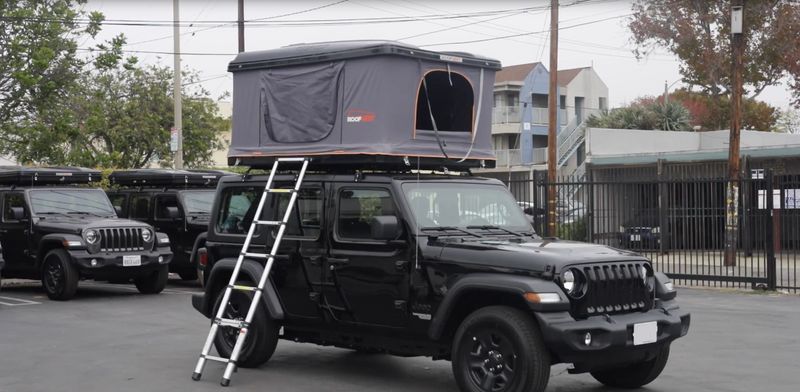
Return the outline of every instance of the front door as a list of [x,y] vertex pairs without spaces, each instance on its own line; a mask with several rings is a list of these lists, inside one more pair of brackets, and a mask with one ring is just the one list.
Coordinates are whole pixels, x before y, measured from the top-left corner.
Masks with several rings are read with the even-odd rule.
[[2,196],[2,224],[0,224],[0,240],[2,244],[2,251],[6,264],[4,273],[8,276],[38,278],[38,272],[28,252],[31,238],[30,227],[30,212],[26,205],[23,192],[4,192]]
[[182,262],[188,260],[191,250],[191,245],[187,248],[184,234],[185,234],[184,214],[180,205],[176,194],[156,194],[153,199],[153,224],[156,230],[169,236],[175,258]]
[[[408,321],[407,306],[409,283],[407,268],[407,246],[395,240],[378,240],[373,232],[375,223],[381,217],[397,217],[397,206],[390,188],[381,186],[341,184],[334,191],[335,211],[329,215],[334,221],[330,235],[331,242],[329,254],[324,260],[323,272],[328,283],[324,292],[326,303],[339,320],[348,324],[368,325],[392,327],[405,327]],[[397,238],[403,234],[398,231]]]

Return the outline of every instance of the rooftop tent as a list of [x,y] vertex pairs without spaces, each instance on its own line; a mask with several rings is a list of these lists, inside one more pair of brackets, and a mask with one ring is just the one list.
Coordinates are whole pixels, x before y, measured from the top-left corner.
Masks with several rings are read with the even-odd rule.
[[491,115],[494,74],[501,67],[498,61],[464,53],[434,52],[391,41],[345,41],[339,42],[294,45],[274,50],[240,53],[227,68],[234,74],[233,112],[233,130],[228,164],[263,165],[280,156],[312,156],[318,162],[342,163],[400,163],[408,156],[415,165],[417,156],[427,166],[495,166],[491,143]]

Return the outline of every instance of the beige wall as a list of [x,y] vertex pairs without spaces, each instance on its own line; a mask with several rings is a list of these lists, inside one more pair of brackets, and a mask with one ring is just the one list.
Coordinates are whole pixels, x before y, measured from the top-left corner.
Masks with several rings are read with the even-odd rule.
[[[228,148],[230,144],[231,136],[231,129],[229,129],[219,137],[223,144],[223,148],[214,152],[212,155],[213,165],[217,167],[228,167],[227,158]],[[221,117],[229,118],[232,116],[232,102],[228,101],[217,101],[218,113]]]

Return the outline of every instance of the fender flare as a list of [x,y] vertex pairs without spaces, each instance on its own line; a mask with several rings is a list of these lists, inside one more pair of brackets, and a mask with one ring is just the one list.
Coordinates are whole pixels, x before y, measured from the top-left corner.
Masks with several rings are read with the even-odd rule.
[[463,276],[449,287],[445,296],[436,311],[428,330],[428,335],[433,341],[441,338],[453,310],[465,295],[475,290],[500,292],[518,295],[522,299],[525,292],[544,293],[554,292],[559,294],[562,302],[550,304],[535,304],[526,302],[532,311],[560,311],[569,309],[569,301],[566,295],[555,282],[529,276],[486,273],[476,273]]
[[[203,298],[202,313],[208,317],[213,317],[212,313],[215,297],[215,293],[210,292],[219,284],[224,288],[228,283],[229,276],[225,273],[230,272],[234,269],[237,259],[235,258],[224,258],[215,262],[211,271]],[[269,316],[274,320],[283,320],[285,313],[279,297],[275,289],[271,279],[268,280],[263,293],[261,304]],[[254,260],[244,259],[241,266],[240,272],[240,276],[245,276],[254,282],[258,282],[264,270],[263,266]]]
[[63,233],[51,233],[43,236],[40,240],[37,247],[37,253],[36,258],[38,262],[41,262],[45,255],[44,249],[55,243],[60,248],[68,251],[71,249],[85,249],[84,245],[79,248],[69,248],[63,245],[65,241],[78,241],[82,243],[82,237],[78,235]]
[[191,265],[198,267],[197,262],[197,253],[199,249],[205,244],[207,238],[208,232],[203,232],[197,235],[192,248],[192,252],[190,256],[189,263]]

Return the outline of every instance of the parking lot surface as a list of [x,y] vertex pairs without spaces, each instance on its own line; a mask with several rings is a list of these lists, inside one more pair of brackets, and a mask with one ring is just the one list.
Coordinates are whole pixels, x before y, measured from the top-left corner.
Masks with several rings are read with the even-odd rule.
[[[190,306],[190,294],[201,290],[195,285],[173,281],[161,295],[147,296],[138,294],[135,287],[83,282],[74,300],[67,302],[49,302],[38,283],[4,286],[0,294],[0,391],[219,391],[222,366],[209,362],[201,382],[191,381],[190,376],[208,329],[208,322]],[[648,391],[796,391],[800,382],[800,332],[800,297],[748,294],[704,290],[682,289],[679,294],[680,304],[692,312],[692,325],[689,335],[673,343],[670,361],[661,377],[647,387]],[[239,369],[227,391],[457,391],[448,362],[355,353],[351,351],[282,341],[272,359],[259,369]],[[564,365],[553,367],[548,391],[609,391],[587,375],[569,375]]]

